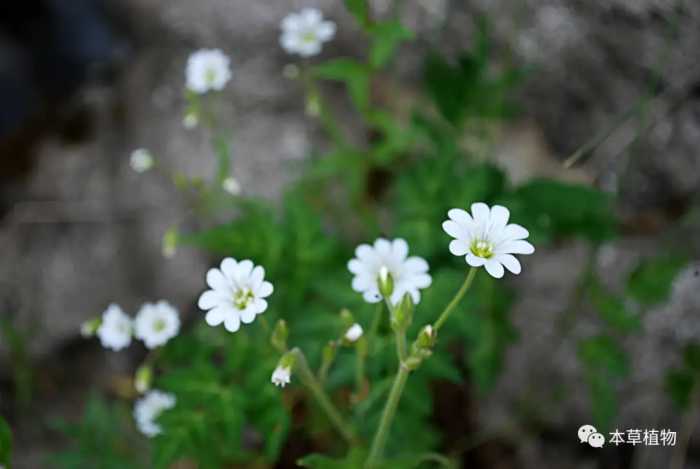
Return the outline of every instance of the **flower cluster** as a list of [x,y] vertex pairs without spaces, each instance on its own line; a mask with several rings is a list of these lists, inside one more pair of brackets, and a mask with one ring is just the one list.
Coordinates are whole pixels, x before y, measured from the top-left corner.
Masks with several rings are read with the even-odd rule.
[[147,348],[152,349],[163,345],[178,334],[180,326],[180,320],[177,310],[167,302],[162,300],[156,303],[145,303],[139,310],[134,320],[130,317],[117,304],[110,304],[100,319],[95,319],[88,321],[81,326],[81,335],[88,337],[95,333],[99,339],[103,347],[116,351],[126,348],[131,344],[133,336],[143,341]]

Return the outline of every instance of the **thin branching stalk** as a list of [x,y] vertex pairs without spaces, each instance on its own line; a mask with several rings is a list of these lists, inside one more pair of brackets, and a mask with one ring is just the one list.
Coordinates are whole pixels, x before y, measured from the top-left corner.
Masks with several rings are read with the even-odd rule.
[[309,389],[340,435],[351,445],[356,442],[356,438],[354,430],[350,424],[344,420],[342,416],[323,389],[321,385],[310,368],[303,352],[299,348],[295,348],[290,351],[295,357],[295,369],[299,374],[302,381]]
[[436,332],[440,329],[456,306],[457,306],[471,285],[478,269],[476,267],[472,267],[467,275],[463,284],[458,292],[441,314],[433,327]]

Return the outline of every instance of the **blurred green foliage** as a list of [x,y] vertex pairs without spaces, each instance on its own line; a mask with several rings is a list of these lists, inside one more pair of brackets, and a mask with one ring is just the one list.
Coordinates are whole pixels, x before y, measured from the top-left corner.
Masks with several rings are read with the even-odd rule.
[[3,465],[7,469],[11,469],[12,455],[12,432],[9,425],[1,415],[0,418],[0,465]]

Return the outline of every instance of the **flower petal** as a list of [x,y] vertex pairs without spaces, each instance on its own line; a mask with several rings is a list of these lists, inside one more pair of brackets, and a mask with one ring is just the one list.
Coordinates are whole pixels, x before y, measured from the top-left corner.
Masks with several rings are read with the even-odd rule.
[[271,283],[267,281],[263,281],[262,283],[255,293],[258,297],[262,298],[266,298],[272,294],[274,289],[272,284]]
[[219,269],[213,268],[207,272],[206,277],[206,282],[212,289],[225,291],[230,289],[230,283]]
[[488,206],[484,203],[473,203],[471,207],[472,216],[475,222],[480,224],[485,223],[489,221],[490,214],[490,210]]
[[253,304],[250,304],[250,305],[239,313],[240,319],[244,324],[248,324],[254,321],[255,318],[257,313],[255,309]]
[[510,213],[508,209],[500,205],[495,205],[491,207],[490,216],[492,229],[500,230],[506,226],[509,219]]
[[235,281],[235,273],[237,265],[237,261],[233,258],[229,257],[222,260],[220,269],[225,276],[231,281]]
[[534,253],[535,249],[533,245],[528,242],[524,240],[517,240],[513,241],[506,242],[498,246],[495,250],[497,254],[517,254],[528,255]]
[[407,243],[404,239],[398,238],[392,241],[392,252],[395,259],[399,261],[403,261],[407,258],[409,248]]
[[250,276],[254,267],[253,262],[247,259],[239,262],[237,268],[237,272],[239,281],[247,281]]
[[373,263],[376,259],[376,254],[373,248],[366,244],[361,244],[355,249],[355,254],[358,259],[364,263]]
[[432,282],[431,276],[427,274],[420,274],[411,278],[411,284],[416,288],[422,289],[430,286]]
[[451,241],[449,245],[449,249],[452,254],[457,256],[461,256],[465,255],[470,251],[469,246],[466,241],[459,239]]
[[222,323],[227,316],[228,312],[230,311],[229,308],[221,307],[217,307],[207,312],[205,319],[208,325],[213,326],[217,326]]
[[503,254],[496,256],[496,260],[502,264],[507,269],[511,272],[516,275],[521,273],[522,268],[520,263],[516,257],[510,254]]
[[529,233],[527,229],[517,224],[508,224],[503,230],[501,234],[503,240],[515,240],[524,239],[529,237]]
[[262,266],[257,266],[253,268],[250,277],[250,287],[254,290],[258,290],[264,280],[265,271]]
[[236,332],[240,327],[240,319],[239,315],[236,311],[234,314],[230,314],[225,318],[224,322],[224,326],[227,331],[232,332]]
[[334,37],[336,30],[336,24],[331,21],[325,21],[321,23],[317,29],[317,37],[322,41],[328,41]]
[[469,233],[466,227],[452,220],[446,220],[442,225],[443,231],[454,238],[461,239],[469,239]]
[[421,273],[429,271],[429,266],[426,260],[420,257],[416,256],[412,256],[406,260],[403,264],[403,269],[405,273]]
[[374,290],[368,290],[363,293],[363,297],[366,302],[371,303],[376,303],[382,300],[381,296],[378,291]]
[[199,298],[198,303],[198,307],[203,310],[208,310],[214,308],[222,302],[223,298],[221,294],[214,290],[206,290]]
[[264,312],[266,310],[268,306],[268,302],[266,300],[262,299],[259,298],[254,301],[254,308],[256,312],[256,314],[260,314]]
[[502,264],[493,258],[488,260],[484,265],[488,273],[495,278],[501,279],[504,275],[504,269]]
[[375,241],[374,246],[377,253],[380,257],[384,259],[391,254],[391,243],[387,240],[383,238],[380,238]]
[[472,224],[473,220],[470,214],[465,210],[457,208],[448,210],[448,217],[456,222],[461,225],[468,226]]
[[470,266],[475,267],[479,267],[483,266],[486,262],[487,260],[483,258],[477,256],[470,252],[466,255],[466,261]]

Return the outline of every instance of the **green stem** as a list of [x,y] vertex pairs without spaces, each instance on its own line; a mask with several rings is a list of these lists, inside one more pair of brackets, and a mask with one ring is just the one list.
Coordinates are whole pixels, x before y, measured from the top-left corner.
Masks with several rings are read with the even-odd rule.
[[374,437],[369,455],[365,465],[365,469],[370,469],[375,466],[382,456],[389,432],[390,427],[407,380],[409,370],[402,363],[395,378],[389,397],[385,406],[377,432]]
[[441,314],[433,326],[436,332],[441,328],[453,310],[459,303],[471,285],[478,269],[475,267],[471,267],[471,268],[465,279],[465,280],[460,289]]
[[302,381],[309,389],[316,399],[328,417],[331,422],[336,428],[342,437],[351,445],[356,441],[356,437],[351,425],[346,422],[325,392],[311,370],[304,354],[299,348],[294,348],[291,352],[296,356],[295,368],[299,373]]
[[383,309],[383,305],[380,301],[377,306],[367,337],[369,352],[370,354],[374,351],[376,346],[375,341],[381,321],[382,317]]
[[364,394],[366,378],[365,377],[365,361],[367,354],[367,346],[366,342],[361,342],[365,339],[360,338],[358,343],[355,345],[356,359],[356,398],[361,399]]

